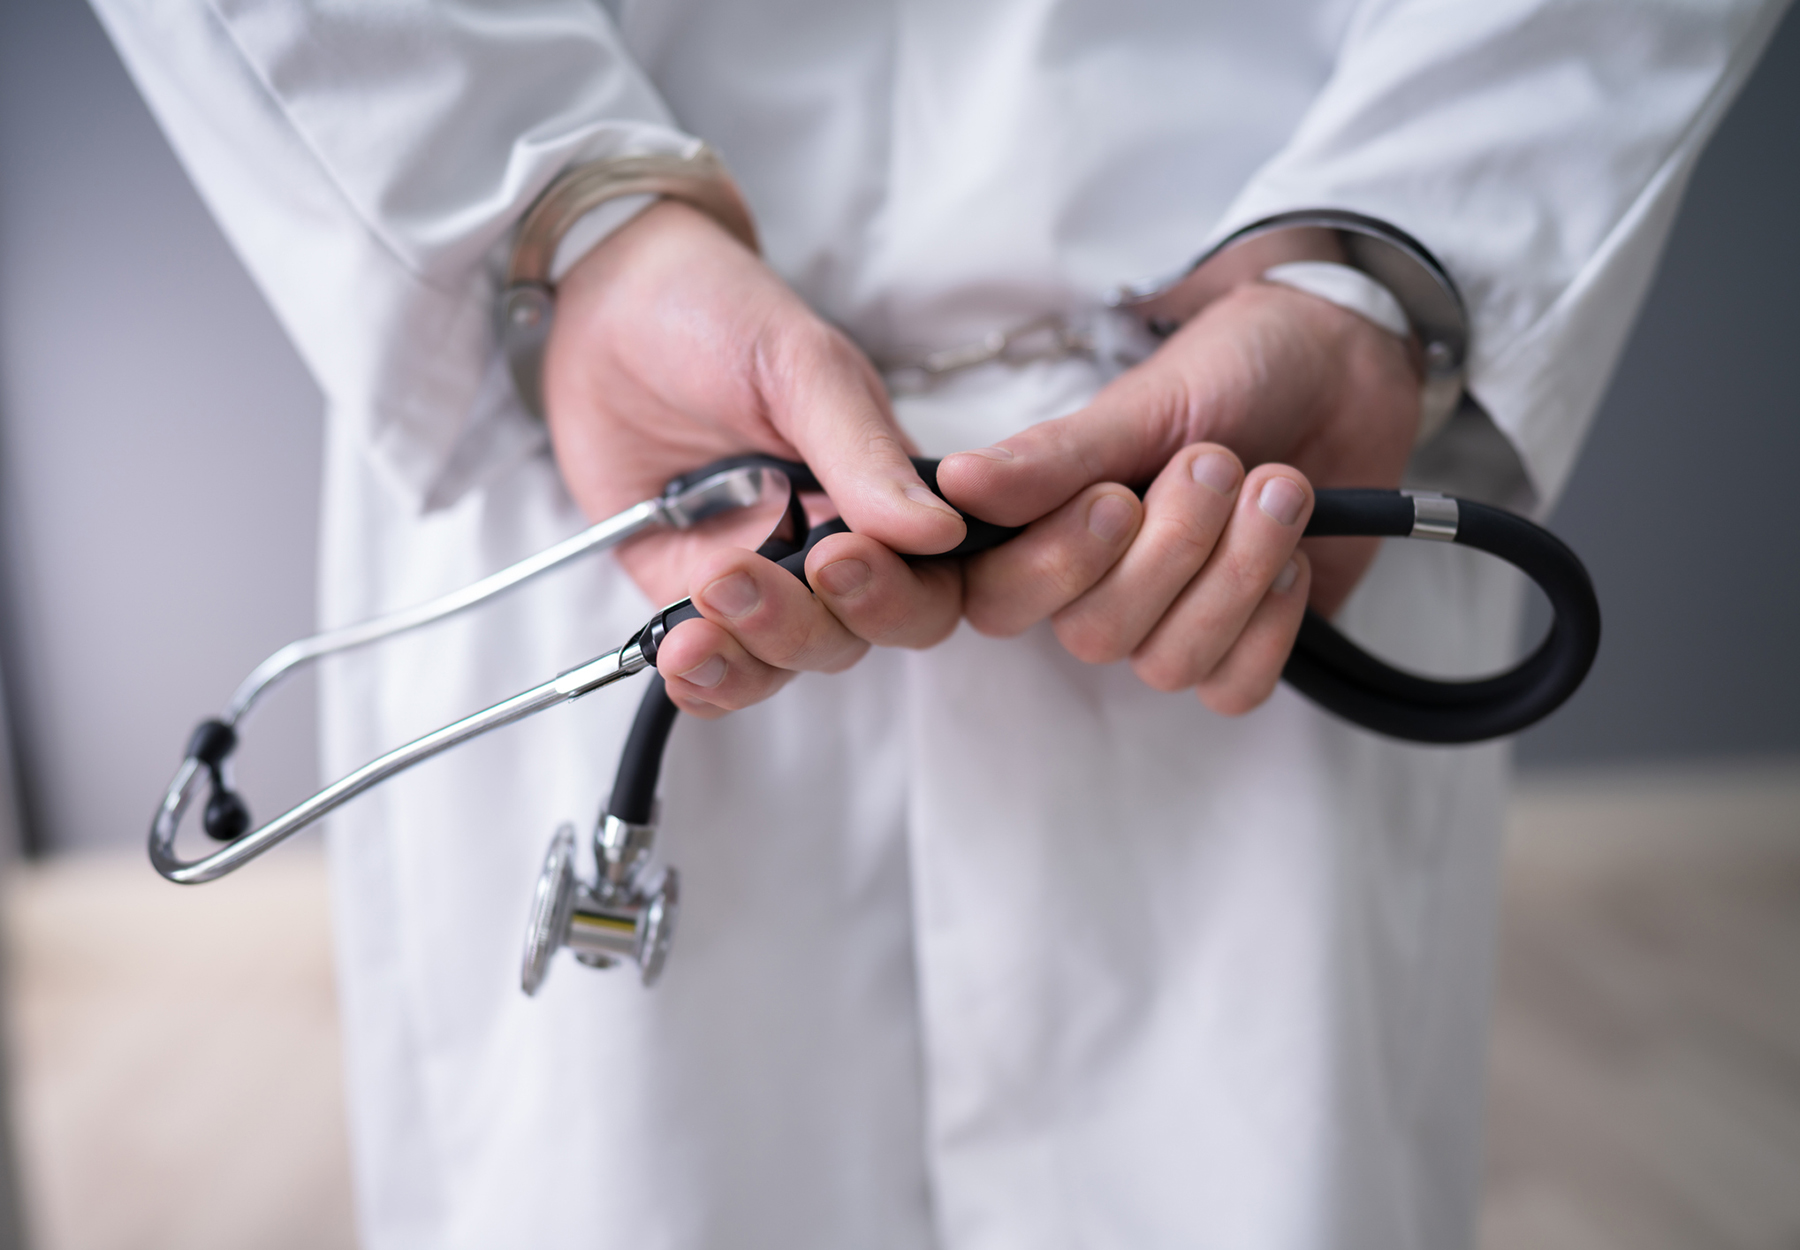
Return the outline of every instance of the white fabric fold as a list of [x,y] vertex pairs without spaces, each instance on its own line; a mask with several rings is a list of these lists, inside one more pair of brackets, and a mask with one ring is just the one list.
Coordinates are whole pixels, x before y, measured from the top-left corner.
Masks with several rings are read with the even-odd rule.
[[[658,989],[559,960],[538,999],[517,991],[518,941],[543,848],[562,820],[587,825],[606,790],[637,696],[622,685],[460,749],[335,812],[329,832],[362,1240],[373,1250],[561,1245],[1002,1250],[1090,1246],[1428,1250],[1469,1242],[1479,1182],[1481,1079],[1507,750],[1407,747],[1341,725],[1287,690],[1238,721],[1142,687],[1128,667],[1078,665],[1043,627],[1011,641],[961,633],[926,653],[876,652],[845,675],[805,676],[750,713],[677,726],[664,775],[661,853],[683,871],[682,927]],[[1550,503],[1567,473],[1700,147],[1783,7],[1749,0],[1194,3],[1026,0],[952,4],[645,0],[633,4],[95,0],[97,10],[173,144],[329,398],[321,612],[334,625],[428,598],[524,557],[584,525],[500,366],[490,319],[509,231],[541,188],[574,162],[708,141],[746,192],[775,271],[879,360],[903,361],[1056,315],[1077,326],[1125,279],[1174,269],[1235,228],[1288,208],[1352,208],[1405,228],[1442,261],[1469,301],[1475,399],[1413,462],[1420,485],[1480,482],[1492,498]],[[651,609],[617,564],[604,559],[527,586],[489,609],[326,666],[322,756],[333,773],[617,645]],[[1504,567],[1444,544],[1387,544],[1338,622],[1381,654],[1428,673],[1492,672],[1513,653],[1521,587]],[[984,445],[1085,404],[1133,347],[1116,335],[1099,354],[971,370],[894,402],[899,421],[928,455]]]
[[[691,150],[696,140],[671,126],[667,107],[627,54],[603,9],[575,0],[509,5],[503,15],[477,5],[416,3],[388,6],[248,0],[166,5],[98,0],[96,10],[191,176],[331,402],[333,418],[348,422],[390,483],[416,506],[443,506],[507,462],[493,459],[470,472],[470,439],[518,456],[542,446],[525,411],[503,394],[482,393],[493,355],[496,281],[514,224],[543,187],[568,165],[616,155]],[[496,421],[519,427],[496,439]]]

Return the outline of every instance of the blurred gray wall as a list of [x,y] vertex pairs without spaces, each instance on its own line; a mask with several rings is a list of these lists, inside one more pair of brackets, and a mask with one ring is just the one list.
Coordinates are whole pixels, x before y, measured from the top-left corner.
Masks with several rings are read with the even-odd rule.
[[[215,710],[256,660],[311,625],[321,399],[177,167],[87,9],[74,0],[8,0],[0,6],[0,656],[27,830],[37,846],[72,849],[135,845],[193,721]],[[1556,525],[1591,563],[1607,612],[1607,638],[1591,683],[1562,714],[1522,740],[1528,767],[1800,751],[1800,656],[1789,642],[1800,616],[1800,566],[1787,543],[1800,422],[1800,22],[1791,17],[1700,169],[1661,276]],[[241,773],[264,813],[310,784],[315,766],[309,691],[296,688],[258,717]]]
[[[311,627],[322,401],[255,290],[190,188],[88,8],[77,0],[5,0],[0,5],[0,654],[28,838],[38,846],[77,849],[137,845],[195,721],[214,713],[257,660]],[[309,691],[297,687],[259,714],[239,773],[266,815],[280,797],[298,798],[317,772]]]
[[1663,265],[1553,526],[1590,564],[1605,612],[1603,645],[1589,681],[1562,711],[1521,737],[1519,758],[1527,768],[1800,753],[1800,557],[1795,547],[1800,456],[1800,14],[1790,10],[1756,74],[1725,121],[1696,171]]

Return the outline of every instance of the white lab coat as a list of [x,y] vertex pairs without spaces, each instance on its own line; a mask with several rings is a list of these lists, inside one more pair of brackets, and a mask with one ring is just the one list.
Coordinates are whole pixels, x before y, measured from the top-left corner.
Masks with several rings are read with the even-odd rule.
[[[1505,748],[1425,749],[1389,743],[1335,722],[1287,690],[1236,722],[1065,656],[1045,631],[997,642],[964,630],[930,653],[875,653],[848,676],[803,676],[773,701],[719,723],[678,725],[664,777],[663,855],[684,872],[682,928],[660,988],[560,961],[535,1001],[517,992],[518,951],[530,890],[553,827],[597,811],[638,692],[619,687],[439,758],[332,818],[334,896],[362,1233],[369,1247],[1352,1247],[1429,1250],[1468,1243],[1475,1200]],[[1372,213],[1417,235],[1460,282],[1473,316],[1472,392],[1493,420],[1467,414],[1416,461],[1414,478],[1541,509],[1560,488],[1649,276],[1694,158],[1779,17],[1779,4],[1282,0],[1265,4],[643,0],[610,12],[573,0],[473,5],[95,0],[132,74],[329,398],[322,616],[336,624],[424,598],[511,562],[582,525],[496,356],[491,325],[496,270],[520,211],[562,167],[609,153],[712,142],[742,182],[776,269],[878,358],[907,358],[1054,312],[1091,311],[1117,283],[1175,269],[1223,232],[1277,210],[1326,205]],[[468,618],[332,666],[323,687],[330,773],[618,643],[653,607],[603,558]],[[1439,672],[1493,668],[1511,656],[1519,587],[1492,563],[1438,547],[1385,552],[1340,620],[1382,651]],[[1090,362],[983,369],[898,404],[899,417],[929,454],[980,445],[1081,404],[1105,379]]]

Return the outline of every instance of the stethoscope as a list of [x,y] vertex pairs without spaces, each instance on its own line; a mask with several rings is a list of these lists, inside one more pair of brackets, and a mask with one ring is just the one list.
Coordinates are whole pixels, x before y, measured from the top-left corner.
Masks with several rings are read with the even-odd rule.
[[[242,682],[221,716],[198,725],[152,824],[149,857],[162,876],[184,885],[211,881],[235,870],[382,781],[459,744],[654,667],[661,642],[675,625],[701,615],[687,598],[658,611],[623,644],[576,668],[379,756],[253,831],[248,807],[230,785],[228,762],[239,741],[238,725],[262,696],[288,674],[325,656],[372,644],[456,615],[581,556],[656,530],[685,530],[755,505],[779,509],[780,521],[758,551],[801,579],[812,545],[848,527],[838,518],[809,528],[799,495],[822,488],[804,464],[754,454],[723,460],[671,481],[659,498],[644,501],[498,573],[413,608],[291,643],[269,657]],[[1430,492],[1340,489],[1318,491],[1307,536],[1401,537],[1459,544],[1497,556],[1520,569],[1542,589],[1555,613],[1549,633],[1525,660],[1500,675],[1465,681],[1430,680],[1395,668],[1364,651],[1309,609],[1283,674],[1284,680],[1327,710],[1372,732],[1416,743],[1473,743],[1518,732],[1557,709],[1581,684],[1595,657],[1601,632],[1598,604],[1585,568],[1568,546],[1536,524],[1499,508]],[[676,924],[679,874],[652,861],[661,760],[678,712],[654,672],[622,751],[613,789],[593,833],[596,877],[582,881],[577,872],[575,827],[564,823],[554,835],[533,896],[520,979],[527,995],[536,992],[556,951],[564,947],[592,968],[635,963],[646,986],[660,976]],[[209,785],[202,825],[224,847],[195,860],[178,858],[174,838],[203,778]],[[1020,532],[965,516],[967,536],[948,556],[968,555],[995,546]],[[936,460],[914,460],[923,479],[936,490]]]

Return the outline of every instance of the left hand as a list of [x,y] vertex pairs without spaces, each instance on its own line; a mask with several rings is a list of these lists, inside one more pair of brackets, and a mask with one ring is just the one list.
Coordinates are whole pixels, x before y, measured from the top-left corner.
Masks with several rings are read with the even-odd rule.
[[[1083,411],[1027,429],[992,448],[950,456],[940,466],[938,483],[957,506],[992,523],[1031,526],[1025,534],[966,563],[964,611],[981,632],[1010,636],[1048,618],[1065,648],[1082,660],[1099,664],[1129,657],[1139,678],[1160,691],[1194,688],[1205,705],[1228,715],[1248,711],[1268,698],[1280,676],[1307,604],[1328,615],[1342,605],[1374,556],[1378,540],[1299,540],[1311,510],[1312,486],[1396,487],[1414,444],[1421,386],[1404,341],[1352,312],[1291,288],[1251,281],[1208,305],[1147,360],[1114,380]],[[1155,479],[1141,505],[1126,485]]]
[[658,658],[670,697],[687,713],[710,718],[768,697],[799,670],[838,671],[855,663],[871,644],[926,647],[955,628],[960,610],[961,572],[952,562],[908,566],[893,551],[930,552],[951,549],[963,536],[963,522],[919,478],[877,372],[858,349],[810,310],[768,266],[704,214],[677,201],[663,199],[592,250],[563,278],[543,372],[548,421],[559,467],[573,499],[596,520],[655,493],[674,475],[723,456],[754,450],[809,462],[858,532],[828,537],[808,557],[817,597],[776,565],[746,549],[720,548],[715,528],[646,535],[620,550],[617,558],[652,600],[666,603],[687,590],[707,619],[684,622],[671,631]]

